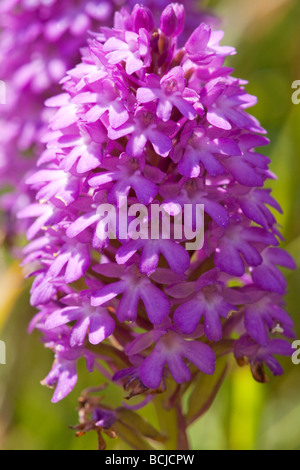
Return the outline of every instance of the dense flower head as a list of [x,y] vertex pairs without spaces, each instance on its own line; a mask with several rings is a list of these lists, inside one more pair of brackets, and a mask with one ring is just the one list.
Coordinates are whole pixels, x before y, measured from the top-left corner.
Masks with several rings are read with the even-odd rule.
[[[257,120],[245,111],[257,101],[245,89],[246,82],[233,77],[229,68],[223,66],[226,57],[235,53],[233,48],[219,45],[224,34],[201,22],[182,47],[180,37],[184,27],[184,10],[182,5],[170,4],[163,12],[157,23],[147,7],[136,5],[131,12],[124,8],[116,14],[113,28],[104,27],[90,39],[79,64],[68,72],[63,81],[63,93],[47,101],[47,106],[54,110],[47,136],[47,149],[41,154],[36,172],[26,181],[38,200],[20,212],[20,217],[34,219],[29,229],[25,263],[31,265],[34,277],[31,301],[40,311],[31,324],[43,331],[45,344],[55,352],[55,363],[44,383],[57,387],[52,401],[57,401],[69,393],[76,381],[76,360],[84,356],[89,367],[106,365],[105,375],[128,388],[134,383],[135,392],[153,396],[173,383],[189,383],[198,374],[214,374],[217,355],[233,352],[240,364],[248,360],[256,379],[264,380],[263,363],[276,375],[283,371],[273,355],[290,353],[289,343],[284,338],[293,338],[293,323],[284,309],[283,295],[286,290],[286,282],[278,266],[294,269],[294,261],[279,246],[280,235],[271,208],[281,210],[264,184],[274,175],[268,170],[268,158],[257,152],[255,148],[268,144],[266,133]],[[186,204],[204,205],[204,243],[190,251],[186,246],[187,236],[175,237],[175,216],[181,209],[186,217]],[[142,204],[148,208],[158,204],[173,223],[169,238],[161,228],[155,238],[143,236],[156,217],[139,217],[140,237],[132,237],[134,219]],[[125,238],[118,220],[112,237],[108,236],[109,217],[101,207],[123,209],[125,202],[128,213]],[[197,227],[199,223],[194,213],[191,226]],[[115,351],[107,355],[107,344]]]

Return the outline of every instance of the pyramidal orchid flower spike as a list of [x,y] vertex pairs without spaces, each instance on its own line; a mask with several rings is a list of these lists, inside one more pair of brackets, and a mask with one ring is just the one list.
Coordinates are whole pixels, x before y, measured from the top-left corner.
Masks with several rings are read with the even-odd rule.
[[[46,138],[47,148],[39,158],[37,171],[26,180],[30,190],[36,193],[36,201],[20,212],[19,217],[32,219],[24,263],[35,278],[32,285],[31,302],[39,311],[30,326],[42,331],[45,345],[55,353],[55,363],[44,384],[56,388],[52,401],[57,402],[71,392],[77,381],[77,360],[84,356],[90,371],[96,368],[108,379],[124,387],[129,397],[142,396],[139,405],[123,405],[113,410],[85,393],[80,402],[80,423],[76,428],[79,433],[95,428],[100,438],[100,447],[104,448],[102,432],[112,437],[123,432],[118,422],[127,418],[129,427],[135,422],[135,433],[141,428],[133,410],[152,401],[155,406],[166,406],[178,412],[180,441],[184,441],[185,426],[197,419],[209,405],[223,379],[228,355],[233,354],[240,365],[249,363],[255,380],[267,381],[265,366],[276,376],[283,372],[276,356],[292,354],[289,338],[293,338],[293,323],[284,309],[285,280],[279,267],[294,268],[294,260],[278,246],[280,237],[272,209],[281,210],[265,185],[273,176],[268,167],[269,160],[255,149],[268,144],[266,132],[246,110],[257,102],[245,89],[246,82],[233,77],[223,61],[236,50],[219,44],[223,34],[203,22],[182,42],[185,12],[181,4],[169,4],[156,22],[149,8],[140,5],[116,13],[113,28],[104,27],[90,38],[87,47],[81,50],[81,62],[64,76],[63,93],[45,102],[54,111]],[[186,236],[175,237],[175,216],[180,210],[186,218],[186,206],[204,205],[203,225],[204,243],[191,250],[187,249]],[[144,236],[155,216],[134,218],[142,205],[148,209],[159,204],[162,212],[169,217],[174,226],[168,238],[162,229],[155,238]],[[119,219],[112,236],[108,237],[108,208],[123,209],[125,200],[128,213],[125,238]],[[181,400],[188,389],[201,398],[199,408],[182,415]],[[209,375],[212,386],[210,392],[200,388],[198,377]],[[133,227],[138,222],[141,236],[132,237]],[[194,228],[200,223],[194,213],[191,221]]]

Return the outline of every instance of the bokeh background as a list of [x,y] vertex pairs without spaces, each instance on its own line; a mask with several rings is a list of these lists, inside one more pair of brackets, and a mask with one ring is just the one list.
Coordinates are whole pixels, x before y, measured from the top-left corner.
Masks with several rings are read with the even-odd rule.
[[[265,153],[271,158],[271,169],[279,178],[272,183],[274,195],[284,209],[279,218],[285,240],[284,245],[300,266],[300,107],[291,102],[293,80],[300,80],[300,0],[213,0],[203,2],[221,17],[222,25],[226,32],[224,44],[236,47],[239,53],[228,60],[227,64],[235,68],[235,76],[249,80],[248,91],[258,96],[259,102],[251,111],[268,131],[271,142]],[[28,284],[22,280],[22,274],[17,262],[12,260],[2,247],[0,254],[0,339],[5,341],[7,346],[7,365],[0,365],[0,449],[95,449],[97,444],[94,433],[77,439],[68,426],[77,422],[76,402],[81,390],[87,386],[99,384],[100,376],[96,373],[90,376],[85,372],[84,364],[80,364],[80,380],[74,391],[64,401],[54,405],[50,403],[52,392],[40,385],[40,381],[49,372],[53,355],[40,344],[38,334],[27,335],[27,324],[34,313],[29,306]],[[254,382],[248,368],[239,368],[232,360],[229,373],[211,409],[188,430],[192,449],[300,449],[300,366],[293,365],[289,357],[282,361],[285,371],[284,377],[271,379],[270,383],[262,385]],[[287,308],[296,323],[297,338],[300,338],[300,269],[292,273],[287,272],[289,287],[287,299]],[[107,404],[120,402],[122,398],[117,388],[111,387],[105,392]],[[143,413],[155,426],[157,419],[150,404]],[[126,444],[118,440],[109,442],[109,448],[127,449]]]

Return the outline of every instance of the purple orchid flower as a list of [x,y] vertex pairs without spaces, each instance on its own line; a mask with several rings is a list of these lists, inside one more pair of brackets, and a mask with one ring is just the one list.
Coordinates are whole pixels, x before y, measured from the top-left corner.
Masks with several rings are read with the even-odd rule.
[[151,63],[149,47],[149,36],[147,30],[140,28],[139,33],[136,33],[131,31],[127,31],[120,37],[110,37],[105,43],[103,47],[104,52],[106,52],[106,57],[109,64],[117,64],[124,60],[126,63],[126,72],[129,76],[145,67],[148,67]]
[[103,341],[113,333],[116,324],[109,314],[106,309],[99,307],[95,308],[90,305],[89,291],[81,292],[80,297],[76,294],[72,294],[63,300],[69,305],[57,310],[56,310],[49,315],[45,323],[46,330],[60,327],[68,323],[76,321],[70,336],[70,347],[83,346],[87,331],[90,344],[98,344]]
[[[201,318],[204,317],[204,323],[205,333],[208,339],[212,341],[219,341],[222,337],[222,327],[221,318],[226,318],[230,312],[237,311],[236,307],[229,302],[230,297],[225,286],[218,280],[219,274],[217,269],[202,275],[195,284],[193,294],[178,307],[174,314],[174,322],[184,334],[189,334],[193,333],[198,325]],[[184,286],[175,286],[167,291],[169,294],[178,295],[178,291],[182,295]],[[189,292],[190,286],[186,284],[187,293]]]
[[195,91],[186,87],[186,81],[184,77],[184,70],[179,66],[173,68],[169,73],[160,80],[158,76],[151,74],[147,77],[147,81],[148,87],[138,89],[137,96],[137,101],[142,104],[158,100],[157,108],[156,111],[157,117],[165,121],[169,121],[173,107],[175,106],[187,119],[194,119],[197,113],[192,104],[199,101],[199,96]]
[[291,346],[286,340],[275,338],[270,340],[267,346],[261,346],[253,341],[249,336],[245,335],[236,341],[234,353],[237,360],[240,361],[246,357],[249,361],[252,372],[256,380],[263,382],[267,380],[262,370],[263,364],[265,363],[274,376],[282,375],[283,371],[282,367],[274,355],[287,356],[291,356],[293,351]]
[[[93,306],[97,306],[105,304],[122,293],[122,298],[117,309],[116,315],[120,321],[135,321],[137,317],[137,309],[140,298],[143,302],[150,321],[154,324],[160,324],[165,319],[169,312],[170,306],[167,296],[150,281],[145,275],[141,275],[136,268],[133,266],[125,270],[123,268],[118,272],[123,272],[119,281],[109,284],[94,292],[91,298],[91,302]],[[97,272],[103,272],[102,265],[93,268]],[[110,274],[106,266],[105,271],[106,275]],[[114,278],[113,270],[111,273]]]
[[[183,5],[171,4],[156,18],[158,1],[146,0],[147,8],[138,4],[132,11],[123,8],[115,14],[114,27],[96,28],[81,54],[80,64],[68,64],[69,72],[64,71],[59,95],[48,99],[44,118],[50,125],[39,134],[47,148],[41,150],[37,170],[26,177],[31,192],[37,198],[20,211],[20,220],[33,219],[26,235],[31,241],[25,252],[25,262],[34,279],[31,291],[31,303],[40,310],[30,325],[43,333],[46,346],[55,352],[56,361],[45,383],[56,388],[54,401],[61,399],[73,389],[77,380],[76,363],[83,356],[108,379],[124,381],[132,396],[144,394],[147,400],[166,390],[177,405],[184,394],[203,374],[214,375],[216,356],[234,353],[241,365],[247,357],[255,379],[264,381],[263,362],[276,375],[283,371],[272,355],[290,354],[290,345],[283,338],[293,338],[293,323],[285,311],[283,299],[287,287],[285,279],[278,267],[295,268],[290,256],[278,247],[281,238],[272,209],[281,210],[264,184],[273,177],[268,168],[269,160],[256,149],[268,143],[264,129],[246,110],[257,102],[245,89],[246,82],[232,77],[232,69],[224,66],[225,57],[234,53],[234,49],[220,45],[222,33],[199,21],[191,33],[187,10],[188,27],[183,29],[184,11]],[[203,217],[200,222],[192,209],[191,226],[203,230],[204,244],[190,249],[185,245],[188,235],[175,236],[177,217],[181,213],[183,224],[187,222],[189,210],[204,204]],[[25,106],[29,118],[18,147],[24,149],[34,141],[35,125],[30,106]],[[43,88],[47,80],[35,81],[30,67],[17,74],[20,87]],[[128,208],[126,227],[115,219],[116,212]],[[157,236],[149,237],[149,227],[152,223],[162,227]],[[7,134],[8,144],[20,130],[11,128]],[[163,213],[169,221],[170,236],[163,225]],[[106,417],[100,414],[98,419],[100,427],[106,426]],[[152,209],[159,204],[158,217],[152,216]],[[66,31],[77,27],[69,21]],[[52,38],[56,35],[52,24],[49,33]],[[77,17],[79,30],[84,27]]]
[[117,129],[110,128],[108,134],[109,138],[113,140],[119,139],[124,136],[130,135],[126,148],[126,153],[133,157],[141,157],[148,141],[152,144],[154,149],[157,154],[163,157],[167,157],[169,154],[172,147],[172,141],[170,137],[176,129],[176,124],[172,121],[168,121],[168,123],[160,122],[157,119],[153,111],[153,107],[142,107],[137,109],[134,118],[122,126]]
[[207,129],[202,126],[198,126],[194,120],[189,126],[186,126],[184,131],[181,135],[180,145],[180,149],[174,151],[174,157],[178,158],[178,151],[183,151],[181,160],[178,165],[178,170],[183,175],[192,178],[197,178],[200,174],[200,162],[210,175],[214,176],[225,173],[224,166],[216,156],[220,155],[220,157],[233,155],[240,156],[241,152],[235,141],[231,139],[221,138],[210,138]]
[[[66,342],[61,340],[67,335],[65,330],[61,331],[58,327],[56,330],[52,330],[50,335],[48,335],[49,339],[46,336],[45,341],[47,346],[55,350],[55,360],[51,370],[42,383],[51,388],[56,387],[54,394],[52,398],[52,403],[56,403],[61,400],[73,390],[78,380],[77,371],[77,362],[80,357],[84,356],[86,360],[88,370],[92,372],[94,365],[94,356],[82,347],[69,347]],[[58,335],[58,341],[54,336]]]
[[169,368],[172,376],[177,383],[183,383],[190,380],[191,374],[189,369],[185,362],[187,360],[196,365],[197,368],[206,374],[210,375],[214,373],[215,365],[215,355],[211,348],[202,342],[194,341],[186,341],[182,336],[171,330],[165,329],[147,333],[136,340],[128,346],[127,351],[128,355],[136,354],[148,347],[154,342],[156,343],[154,349],[143,361],[139,369],[139,375],[142,382],[146,387],[153,389],[158,389],[162,381],[165,365]]

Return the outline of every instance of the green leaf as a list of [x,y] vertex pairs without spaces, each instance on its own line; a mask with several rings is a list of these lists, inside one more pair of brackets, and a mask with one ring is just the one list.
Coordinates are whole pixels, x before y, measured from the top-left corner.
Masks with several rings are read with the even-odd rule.
[[201,373],[198,377],[192,392],[189,399],[188,405],[188,409],[186,419],[189,426],[192,423],[200,417],[209,409],[212,404],[221,385],[225,377],[227,369],[227,357],[222,357],[217,360],[215,373],[211,376]]
[[118,420],[114,426],[115,429],[117,434],[118,435],[132,448],[136,450],[153,450],[153,447],[144,439],[133,429],[126,424],[121,421]]
[[159,442],[163,442],[167,440],[166,435],[158,431],[149,423],[137,413],[131,410],[124,408],[118,408],[118,415],[121,421],[125,424],[133,428],[143,436]]
[[173,450],[177,449],[178,439],[178,419],[175,405],[171,408],[168,407],[168,402],[170,398],[174,392],[174,387],[173,391],[170,383],[170,388],[165,392],[156,396],[153,401],[156,410],[157,416],[159,423],[161,432],[168,436],[163,447],[167,450]]

